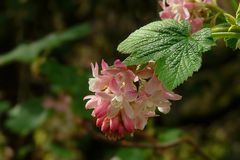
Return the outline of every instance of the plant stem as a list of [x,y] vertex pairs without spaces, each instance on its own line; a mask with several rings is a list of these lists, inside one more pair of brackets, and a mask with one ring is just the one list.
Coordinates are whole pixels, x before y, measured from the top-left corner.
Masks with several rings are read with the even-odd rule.
[[236,38],[240,39],[240,33],[232,32],[213,32],[212,35],[213,38],[218,38],[216,39],[225,38]]
[[215,5],[209,4],[205,4],[206,7],[217,12],[222,14],[226,13],[226,11]]
[[211,30],[213,33],[216,32],[228,32],[229,28],[230,27],[215,27],[211,28]]

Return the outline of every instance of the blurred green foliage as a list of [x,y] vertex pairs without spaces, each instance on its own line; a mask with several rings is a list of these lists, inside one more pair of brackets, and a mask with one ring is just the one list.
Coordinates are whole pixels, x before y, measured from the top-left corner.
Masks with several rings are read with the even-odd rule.
[[5,65],[3,64],[9,63],[13,61],[28,62],[32,62],[42,51],[52,49],[61,45],[69,41],[72,41],[83,37],[89,34],[90,32],[90,28],[89,24],[84,24],[80,25],[77,25],[74,27],[62,33],[53,33],[45,37],[30,44],[21,44],[18,46],[13,50],[0,56],[0,65]]
[[133,148],[124,148],[117,150],[117,151],[115,155],[116,156],[111,159],[118,160],[146,160],[150,157],[149,156],[147,152],[148,151],[142,151],[141,149]]
[[184,134],[184,131],[182,129],[178,128],[173,128],[169,129],[165,129],[164,131],[159,131],[158,136],[159,141],[163,142],[167,142],[172,140],[181,138]]
[[6,122],[6,127],[10,129],[14,132],[21,135],[25,135],[27,134],[38,127],[47,119],[48,113],[42,106],[41,103],[43,102],[39,99],[32,99],[20,105],[18,105],[13,108],[9,111],[9,118]]
[[69,66],[65,66],[53,61],[50,61],[45,63],[41,66],[41,70],[42,74],[46,76],[50,83],[50,86],[51,92],[57,94],[61,92],[65,92],[70,94],[73,98],[74,100],[72,104],[72,110],[75,114],[79,114],[82,118],[91,119],[90,111],[85,109],[84,107],[78,107],[80,106],[84,106],[85,102],[83,102],[83,97],[89,93],[88,88],[86,85],[88,84],[88,80],[89,76],[88,73],[78,73],[78,71],[76,68]]

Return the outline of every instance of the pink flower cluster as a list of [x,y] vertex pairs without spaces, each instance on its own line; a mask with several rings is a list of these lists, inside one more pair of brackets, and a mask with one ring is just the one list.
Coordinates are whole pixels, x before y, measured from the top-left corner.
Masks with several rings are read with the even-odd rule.
[[160,17],[163,19],[174,19],[178,21],[183,20],[188,20],[191,24],[192,28],[192,32],[195,32],[201,29],[203,25],[204,20],[207,14],[206,13],[207,11],[204,5],[204,3],[214,3],[213,0],[160,0],[159,2],[163,10],[164,11],[160,12]]
[[109,66],[103,59],[101,65],[102,69],[99,74],[99,67],[97,63],[95,65],[91,64],[93,77],[89,79],[89,90],[95,93],[94,95],[89,95],[83,98],[88,101],[86,104],[86,109],[93,109],[92,116],[96,118],[96,125],[110,138],[114,139],[119,138],[127,134],[131,134],[138,129],[142,130],[145,126],[149,117],[157,116],[156,115],[155,111],[157,107],[160,112],[167,113],[169,112],[171,103],[170,104],[169,100],[178,100],[182,97],[174,93],[166,90],[162,84],[156,77],[154,73],[152,65],[150,64],[143,69],[142,70],[138,70],[134,67],[131,68],[124,65],[119,59],[114,62],[114,66]]

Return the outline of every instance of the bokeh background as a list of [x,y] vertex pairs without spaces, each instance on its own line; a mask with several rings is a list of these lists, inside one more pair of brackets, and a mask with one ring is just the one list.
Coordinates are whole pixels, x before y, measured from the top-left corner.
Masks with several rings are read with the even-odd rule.
[[[117,45],[128,36],[131,32],[148,23],[159,19],[158,13],[160,9],[157,0],[40,0],[0,0],[0,160],[125,160],[197,160],[206,159],[193,149],[194,147],[186,143],[180,143],[165,149],[158,149],[151,146],[158,144],[165,144],[177,140],[187,138],[194,142],[196,147],[204,152],[210,159],[225,160],[238,160],[240,156],[240,58],[239,51],[228,50],[221,41],[212,51],[204,54],[202,67],[199,72],[194,74],[190,79],[174,91],[183,96],[183,100],[173,103],[171,112],[166,115],[161,114],[156,118],[151,118],[144,131],[137,132],[134,137],[126,137],[125,141],[112,142],[107,140],[95,126],[94,121],[91,117],[91,111],[85,111],[83,97],[88,94],[88,78],[91,77],[90,62],[100,62],[103,57],[111,65],[116,58],[124,59],[125,57],[116,52]],[[228,0],[219,0],[219,4],[230,12],[234,13]],[[150,147],[142,148],[136,144],[148,144]],[[131,142],[134,146],[125,146],[126,142]]]

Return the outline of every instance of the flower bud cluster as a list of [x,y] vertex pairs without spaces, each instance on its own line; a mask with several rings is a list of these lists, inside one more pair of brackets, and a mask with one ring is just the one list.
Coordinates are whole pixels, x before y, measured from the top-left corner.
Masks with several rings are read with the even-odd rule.
[[189,21],[192,27],[192,32],[195,32],[199,30],[203,27],[204,20],[207,18],[208,14],[208,10],[205,6],[205,4],[214,4],[216,3],[212,0],[161,0],[159,1],[161,8],[162,6],[163,11],[160,12],[160,17],[163,19],[174,19],[178,21],[182,20],[186,20]]
[[137,130],[143,130],[147,122],[148,118],[156,116],[156,109],[163,113],[168,113],[170,109],[171,104],[169,100],[180,100],[181,96],[165,89],[163,85],[154,74],[153,64],[149,64],[143,69],[136,69],[136,67],[128,67],[119,60],[115,60],[114,66],[110,66],[103,60],[101,64],[101,70],[99,73],[99,67],[97,63],[95,65],[91,64],[93,78],[89,78],[89,90],[95,94],[84,97],[84,99],[89,101],[86,104],[86,109],[93,109],[92,116],[96,118],[96,124],[109,138],[116,139],[128,134],[133,134]]

